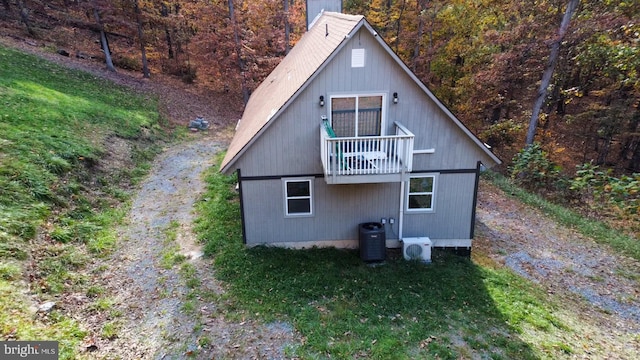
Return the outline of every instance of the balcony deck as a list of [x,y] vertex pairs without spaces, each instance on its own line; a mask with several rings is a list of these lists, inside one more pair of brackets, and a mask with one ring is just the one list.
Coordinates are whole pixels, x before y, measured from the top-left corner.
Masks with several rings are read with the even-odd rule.
[[332,137],[328,130],[328,124],[324,123],[320,125],[321,151],[321,158],[324,170],[325,179],[328,184],[376,183],[389,182],[399,182],[407,179],[407,173],[411,172],[413,152],[414,134],[399,123],[395,121],[396,135],[357,137]]

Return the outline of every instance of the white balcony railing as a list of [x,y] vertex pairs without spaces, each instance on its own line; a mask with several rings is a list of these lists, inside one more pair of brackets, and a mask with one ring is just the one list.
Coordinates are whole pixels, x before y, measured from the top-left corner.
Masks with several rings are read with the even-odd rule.
[[334,178],[342,176],[400,174],[411,172],[412,166],[414,134],[398,122],[394,122],[397,135],[357,137],[334,137],[327,122],[323,121],[320,127],[321,147],[321,158],[324,170],[325,176]]

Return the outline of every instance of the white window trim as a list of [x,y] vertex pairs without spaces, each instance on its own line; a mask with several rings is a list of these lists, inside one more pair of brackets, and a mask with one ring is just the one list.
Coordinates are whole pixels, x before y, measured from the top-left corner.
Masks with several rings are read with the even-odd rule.
[[[405,204],[405,211],[408,213],[431,213],[435,212],[436,196],[437,192],[438,174],[436,173],[426,173],[424,174],[414,175],[410,177],[406,185]],[[429,177],[433,178],[433,187],[431,192],[410,193],[410,180],[416,178],[425,178]],[[429,194],[432,196],[431,201],[431,208],[427,208],[413,209],[409,207],[409,199],[410,195],[427,195]]]
[[[283,189],[284,209],[284,214],[286,218],[293,217],[309,217],[314,216],[314,200],[313,202],[314,194],[314,177],[302,177],[300,178],[282,178]],[[309,196],[297,197],[287,197],[287,183],[292,182],[303,182],[305,181],[309,183]],[[288,204],[288,199],[307,199],[308,197],[310,204],[310,213],[289,213]]]
[[[386,131],[387,105],[388,93],[382,93],[376,92],[372,93],[368,93],[355,93],[333,94],[329,94],[329,107],[328,111],[329,117],[329,122],[331,126],[333,126],[332,113],[332,99],[337,98],[356,98],[356,115],[359,107],[359,102],[357,99],[361,97],[381,96],[382,100],[382,107],[381,111],[382,115],[381,124],[381,136],[386,136]],[[358,122],[356,118],[355,130],[357,135],[357,126]]]

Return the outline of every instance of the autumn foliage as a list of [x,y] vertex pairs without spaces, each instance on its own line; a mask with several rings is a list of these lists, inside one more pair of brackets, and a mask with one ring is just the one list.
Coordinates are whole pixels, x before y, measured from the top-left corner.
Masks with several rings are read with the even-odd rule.
[[[100,28],[104,29],[115,68],[142,71],[146,58],[152,76],[161,73],[180,77],[186,82],[221,92],[249,95],[283,57],[305,30],[305,0],[124,1],[88,0],[2,0],[0,21],[4,35],[43,41],[74,56],[84,56],[104,61],[105,57],[100,45]],[[522,148],[537,89],[566,6],[567,0],[543,0],[531,2],[494,0],[344,0],[343,12],[363,14],[405,62],[461,120],[507,162]],[[609,168],[617,174],[640,172],[640,55],[638,45],[640,41],[640,8],[635,0],[619,1],[586,0],[581,2],[562,41],[558,60],[539,119],[536,140],[553,161],[570,173],[576,165],[588,163]]]

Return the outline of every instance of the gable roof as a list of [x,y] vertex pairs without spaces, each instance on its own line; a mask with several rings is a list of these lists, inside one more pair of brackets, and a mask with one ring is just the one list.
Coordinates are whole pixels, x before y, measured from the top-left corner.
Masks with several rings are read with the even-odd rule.
[[293,99],[295,94],[302,90],[308,81],[322,66],[348,36],[363,20],[363,16],[358,16],[329,12],[324,12],[315,22],[311,28],[298,42],[287,55],[252,94],[246,106],[242,117],[237,126],[236,132],[221,165],[221,170],[225,172],[265,127],[272,118],[286,107]]
[[[297,96],[326,65],[333,56],[338,52],[351,36],[364,26],[373,34],[377,33],[361,15],[351,15],[332,12],[323,12],[314,22],[311,28],[299,41],[288,54],[258,87],[251,96],[246,106],[241,119],[238,123],[234,137],[221,164],[221,172],[228,172],[235,162],[251,145],[270,124],[270,120],[277,117]],[[460,127],[496,164],[502,163],[491,151],[454,116],[416,76],[377,34],[375,38],[400,66],[455,124]]]

